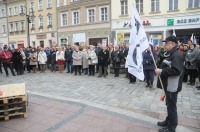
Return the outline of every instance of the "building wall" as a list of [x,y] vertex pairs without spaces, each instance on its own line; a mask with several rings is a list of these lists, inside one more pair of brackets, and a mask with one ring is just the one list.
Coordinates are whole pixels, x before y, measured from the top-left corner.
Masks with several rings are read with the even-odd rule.
[[[23,46],[27,46],[27,27],[26,22],[27,24],[26,18],[25,16],[21,16],[20,13],[20,5],[26,6],[26,1],[24,0],[6,0],[7,5],[8,19],[9,38],[9,44],[13,46],[13,44],[16,49],[20,44],[20,48],[23,44]],[[16,14],[14,14],[14,7],[17,7],[18,9],[18,13]],[[24,22],[23,30],[21,30],[21,22]],[[15,23],[18,23],[18,30],[15,30],[16,26]],[[10,24],[12,23],[13,25],[13,29],[11,32],[11,29]],[[12,14],[10,14],[9,9],[10,8],[12,8]]]
[[[160,5],[159,3],[160,8],[159,12],[151,12],[151,0],[146,1],[142,0],[144,1],[143,6],[143,13],[140,13],[141,19],[142,19],[142,23],[145,22],[146,24],[147,20],[150,24],[146,25],[144,25],[145,30],[148,36],[153,34],[158,41],[159,38],[159,44],[162,44],[161,41],[163,39],[167,36],[171,35],[174,28],[178,33],[182,33],[179,31],[181,30],[188,34],[188,35],[193,33],[191,32],[196,32],[196,29],[200,28],[200,24],[198,23],[189,24],[189,23],[184,24],[180,24],[168,25],[167,23],[168,19],[172,19],[175,21],[173,22],[183,19],[198,18],[200,19],[200,8],[188,8],[188,0],[179,0],[178,6],[178,10],[169,11],[169,0],[160,0]],[[132,7],[133,0],[128,0],[128,15],[121,16],[121,7],[120,0],[111,0],[112,18],[112,29],[114,38],[117,38],[117,34],[120,32],[124,32],[126,35],[126,33],[130,35],[130,29],[128,26],[124,27],[124,23],[131,23]],[[184,31],[184,29],[186,30],[187,29],[189,31]],[[114,41],[114,39],[111,40]]]
[[[66,1],[66,5],[63,3],[65,3],[64,0],[60,0],[60,4],[58,10],[58,38],[60,46],[61,44],[61,39],[65,39],[69,40],[64,44],[73,44],[73,34],[82,33],[86,34],[85,35],[85,42],[82,43],[90,44],[89,43],[89,39],[92,38],[100,38],[99,41],[101,41],[101,38],[107,38],[108,43],[109,42],[110,34],[110,0],[100,0],[102,1],[96,0],[91,1],[89,0],[85,0],[74,2],[72,2],[69,0]],[[100,11],[99,13],[100,7],[105,7],[103,6],[108,7],[108,20],[106,21],[100,21],[100,15],[99,17]],[[90,23],[88,22],[87,13],[87,9],[91,9],[89,8],[94,8],[95,10],[95,22]],[[80,23],[76,25],[71,24],[73,23],[72,18],[73,20],[72,12],[78,10],[80,13],[80,19],[79,17]],[[62,26],[61,23],[61,14],[63,13],[67,13],[68,18],[67,21],[67,26]]]
[[[44,45],[45,47],[50,46],[49,41],[53,42],[51,43],[56,43],[57,41],[57,19],[56,0],[52,0],[52,7],[50,8],[48,8],[47,0],[43,0],[43,3],[42,10],[39,10],[38,7],[39,3],[37,2],[39,1],[33,0],[34,1],[34,14],[35,26],[34,30],[31,29],[32,27],[30,22],[30,38],[31,46],[40,46],[40,41],[44,41]],[[48,27],[48,14],[51,14],[52,16],[52,27]],[[42,16],[43,18],[43,26],[42,30],[40,29],[39,28],[39,16]],[[27,6],[29,10],[31,8],[30,5],[30,3],[32,0],[28,0]],[[35,43],[35,45],[32,44]],[[32,16],[32,13],[31,14]]]
[[[0,0],[0,15],[1,13],[0,17],[1,15],[0,20],[0,44],[6,44],[7,46],[8,42],[8,36],[7,21],[7,14],[6,5],[4,1],[2,0]],[[2,16],[2,9],[4,9],[5,13],[5,17]],[[2,28],[3,28],[3,25],[5,25],[5,33]]]

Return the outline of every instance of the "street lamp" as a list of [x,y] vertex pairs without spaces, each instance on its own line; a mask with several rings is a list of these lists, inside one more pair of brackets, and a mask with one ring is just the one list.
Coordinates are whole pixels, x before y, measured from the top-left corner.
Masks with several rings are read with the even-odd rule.
[[[31,20],[33,20],[35,16],[34,15],[33,9],[31,7],[31,11],[30,13],[30,9],[29,11],[29,15],[27,12],[27,7],[22,5],[21,4],[20,9],[21,11],[19,12],[21,12],[20,15],[21,17],[22,15],[22,17],[26,15],[27,21],[27,42],[29,47],[30,45],[30,36],[29,29],[29,25],[31,22]],[[24,7],[26,10],[25,14],[24,12]],[[30,15],[31,12],[33,14],[30,16]]]

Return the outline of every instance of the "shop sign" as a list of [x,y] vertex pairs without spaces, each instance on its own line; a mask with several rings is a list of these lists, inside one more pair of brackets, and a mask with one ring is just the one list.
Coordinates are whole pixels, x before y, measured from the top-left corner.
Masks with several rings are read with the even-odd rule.
[[118,42],[124,42],[124,32],[118,32],[117,37]]
[[171,26],[182,25],[189,25],[196,24],[200,24],[200,15],[196,16],[181,17],[167,19],[167,26]]
[[37,34],[37,39],[46,39],[46,34]]

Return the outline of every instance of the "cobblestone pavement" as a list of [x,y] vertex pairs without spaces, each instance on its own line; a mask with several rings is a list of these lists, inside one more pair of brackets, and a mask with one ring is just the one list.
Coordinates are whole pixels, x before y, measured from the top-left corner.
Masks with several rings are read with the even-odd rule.
[[[81,75],[83,76],[74,76],[73,74],[61,73],[51,73],[47,71],[47,73],[26,74],[21,76],[17,76],[15,77],[11,76],[7,79],[4,74],[0,76],[0,85],[8,84],[21,83],[26,83],[26,89],[29,94],[40,95],[48,97],[82,103],[96,107],[101,108],[109,109],[118,113],[123,112],[123,114],[129,114],[134,113],[144,116],[137,117],[145,121],[149,118],[149,122],[152,122],[153,119],[163,120],[166,116],[166,107],[164,102],[160,101],[160,98],[162,94],[162,90],[155,88],[155,86],[151,89],[143,87],[145,86],[144,82],[139,82],[139,81],[135,84],[129,84],[127,79],[122,75],[118,78],[114,78],[111,73],[107,78],[100,78],[89,76]],[[178,105],[179,125],[194,131],[200,131],[200,92],[196,90],[196,88],[183,84],[183,90],[179,93],[177,105]],[[138,116],[137,114],[132,116]]]

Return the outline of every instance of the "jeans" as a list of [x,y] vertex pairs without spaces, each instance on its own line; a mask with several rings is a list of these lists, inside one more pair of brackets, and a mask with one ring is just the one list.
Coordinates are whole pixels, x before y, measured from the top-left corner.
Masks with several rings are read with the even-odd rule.
[[95,65],[89,65],[89,75],[93,75],[94,77],[95,71]]
[[165,122],[166,120],[167,126],[170,130],[171,128],[171,131],[175,131],[176,128],[178,124],[178,119],[177,108],[176,103],[177,105],[177,99],[178,93],[176,92],[168,92],[167,90],[166,95],[166,101],[167,109],[167,113],[168,117],[167,115]]
[[3,61],[3,66],[7,76],[8,74],[9,76],[8,72],[8,68],[10,68],[12,74],[15,75],[13,68],[11,63],[4,63]]
[[55,64],[51,64],[51,71],[56,71],[56,62]]
[[76,76],[78,71],[79,75],[81,75],[81,67],[83,66],[79,65],[74,65],[75,74]]
[[70,73],[70,72],[73,73],[74,69],[73,65],[73,61],[66,61],[67,68],[67,72]]
[[2,73],[2,61],[0,59],[0,73]]
[[84,75],[88,75],[88,68],[85,68],[84,71]]

